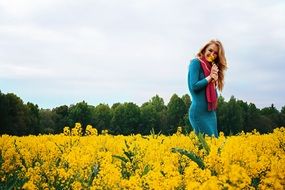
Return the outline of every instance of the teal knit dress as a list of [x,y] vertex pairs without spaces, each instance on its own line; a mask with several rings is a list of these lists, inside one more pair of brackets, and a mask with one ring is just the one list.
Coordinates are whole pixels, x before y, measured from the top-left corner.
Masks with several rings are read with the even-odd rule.
[[218,137],[217,124],[216,111],[208,111],[208,104],[206,98],[206,87],[208,83],[203,72],[203,70],[198,59],[194,59],[190,61],[190,63],[188,73],[188,86],[190,93],[192,102],[190,107],[189,110],[189,119],[194,131],[196,134],[201,133],[206,134],[210,136],[213,136]]

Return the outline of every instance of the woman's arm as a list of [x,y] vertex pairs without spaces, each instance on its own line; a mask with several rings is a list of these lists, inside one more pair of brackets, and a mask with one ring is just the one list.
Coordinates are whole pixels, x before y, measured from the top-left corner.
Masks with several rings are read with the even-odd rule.
[[199,72],[201,65],[200,67],[200,63],[198,59],[193,59],[190,64],[189,66],[188,75],[188,85],[189,89],[191,89],[195,91],[198,91],[204,88],[211,80],[212,79],[211,76],[207,76],[207,77],[201,80],[199,80]]

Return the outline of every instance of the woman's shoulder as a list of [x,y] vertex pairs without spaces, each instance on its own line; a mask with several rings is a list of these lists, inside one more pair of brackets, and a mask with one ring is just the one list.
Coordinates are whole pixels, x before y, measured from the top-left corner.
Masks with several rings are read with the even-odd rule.
[[193,64],[191,65],[196,65],[196,66],[200,65],[200,62],[198,58],[193,58],[195,59],[190,60],[190,65]]
[[190,62],[191,63],[197,63],[195,64],[200,63],[199,59],[197,58],[193,58],[195,59],[191,59]]

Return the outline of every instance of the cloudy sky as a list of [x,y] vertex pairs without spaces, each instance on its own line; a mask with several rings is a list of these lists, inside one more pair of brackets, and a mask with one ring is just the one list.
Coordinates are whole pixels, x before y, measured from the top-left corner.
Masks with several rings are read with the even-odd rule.
[[22,98],[25,103],[30,102],[38,104],[40,108],[54,108],[61,105],[70,105],[84,100],[88,103],[94,105],[105,103],[111,105],[116,102],[133,102],[140,105],[157,94],[164,99],[167,104],[171,96],[175,93],[181,96],[188,93],[187,82],[187,72],[189,60],[193,58],[202,45],[210,39],[218,39],[223,42],[229,67],[226,74],[224,91],[220,94],[227,100],[233,95],[238,99],[253,103],[260,108],[269,106],[273,103],[279,110],[285,105],[285,86],[284,81],[285,63],[285,0],[245,0],[235,1],[217,0],[213,1],[175,0],[82,0],[78,1],[56,0],[11,0],[9,1],[0,1],[0,89],[2,93],[12,92]]

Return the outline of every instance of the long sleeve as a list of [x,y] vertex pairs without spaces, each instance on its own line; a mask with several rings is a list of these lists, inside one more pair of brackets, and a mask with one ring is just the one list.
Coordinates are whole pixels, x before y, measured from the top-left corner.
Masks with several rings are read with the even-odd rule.
[[208,83],[208,81],[204,78],[200,80],[199,81],[199,76],[200,64],[199,60],[195,59],[192,59],[190,63],[188,73],[188,85],[189,89],[194,91],[198,91],[204,88]]

